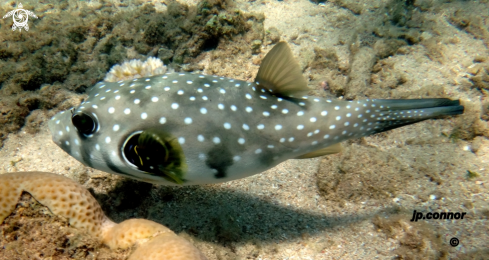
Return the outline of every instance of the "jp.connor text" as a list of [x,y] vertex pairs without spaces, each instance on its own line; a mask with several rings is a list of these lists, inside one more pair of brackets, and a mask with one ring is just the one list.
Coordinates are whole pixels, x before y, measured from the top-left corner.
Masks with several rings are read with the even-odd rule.
[[429,212],[425,214],[421,212],[416,212],[418,211],[414,210],[412,219],[409,221],[414,222],[412,221],[416,222],[420,219],[436,219],[434,220],[443,219],[441,220],[463,219],[466,214],[466,212]]

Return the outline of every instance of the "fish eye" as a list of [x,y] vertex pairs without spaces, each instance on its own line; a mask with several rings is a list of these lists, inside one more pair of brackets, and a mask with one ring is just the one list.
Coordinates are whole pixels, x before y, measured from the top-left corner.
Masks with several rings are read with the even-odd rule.
[[95,119],[87,113],[79,112],[80,113],[75,113],[72,117],[72,123],[79,132],[85,135],[89,135],[94,133],[96,131],[97,127],[97,123]]

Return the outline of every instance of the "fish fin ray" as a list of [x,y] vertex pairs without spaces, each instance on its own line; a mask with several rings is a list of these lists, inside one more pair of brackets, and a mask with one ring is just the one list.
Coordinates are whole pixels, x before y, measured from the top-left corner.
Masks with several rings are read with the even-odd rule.
[[286,42],[280,42],[272,48],[262,61],[260,68],[255,79],[255,83],[260,91],[262,89],[273,95],[284,97],[293,96],[299,96],[305,94],[310,90],[307,86],[307,82],[303,75],[298,63],[294,58],[289,46]]
[[326,147],[319,150],[315,151],[296,157],[295,159],[306,159],[318,157],[325,155],[333,154],[341,152],[343,150],[341,144],[339,143]]

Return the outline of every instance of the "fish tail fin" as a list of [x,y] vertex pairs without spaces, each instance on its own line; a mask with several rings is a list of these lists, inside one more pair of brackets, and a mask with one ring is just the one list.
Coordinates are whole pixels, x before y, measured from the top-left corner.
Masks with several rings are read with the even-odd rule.
[[453,100],[442,98],[436,98],[432,99],[411,99],[373,100],[372,104],[376,104],[377,120],[374,133],[377,133],[386,131],[403,126],[429,119],[434,119],[442,117],[463,114],[464,110],[464,106],[460,105],[460,100]]

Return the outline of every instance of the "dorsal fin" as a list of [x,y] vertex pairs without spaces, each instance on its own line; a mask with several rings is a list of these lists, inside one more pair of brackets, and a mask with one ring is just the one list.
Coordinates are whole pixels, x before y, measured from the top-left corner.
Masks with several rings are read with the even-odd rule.
[[298,97],[306,94],[309,89],[307,86],[307,82],[303,76],[300,67],[294,58],[290,49],[286,42],[280,42],[273,47],[265,57],[262,62],[257,75],[255,81],[259,90],[264,89],[265,91],[277,96],[287,97],[292,96]]
[[339,143],[326,147],[319,150],[315,151],[296,157],[296,159],[304,159],[313,158],[325,155],[333,154],[338,153],[342,151],[342,147],[340,143]]

